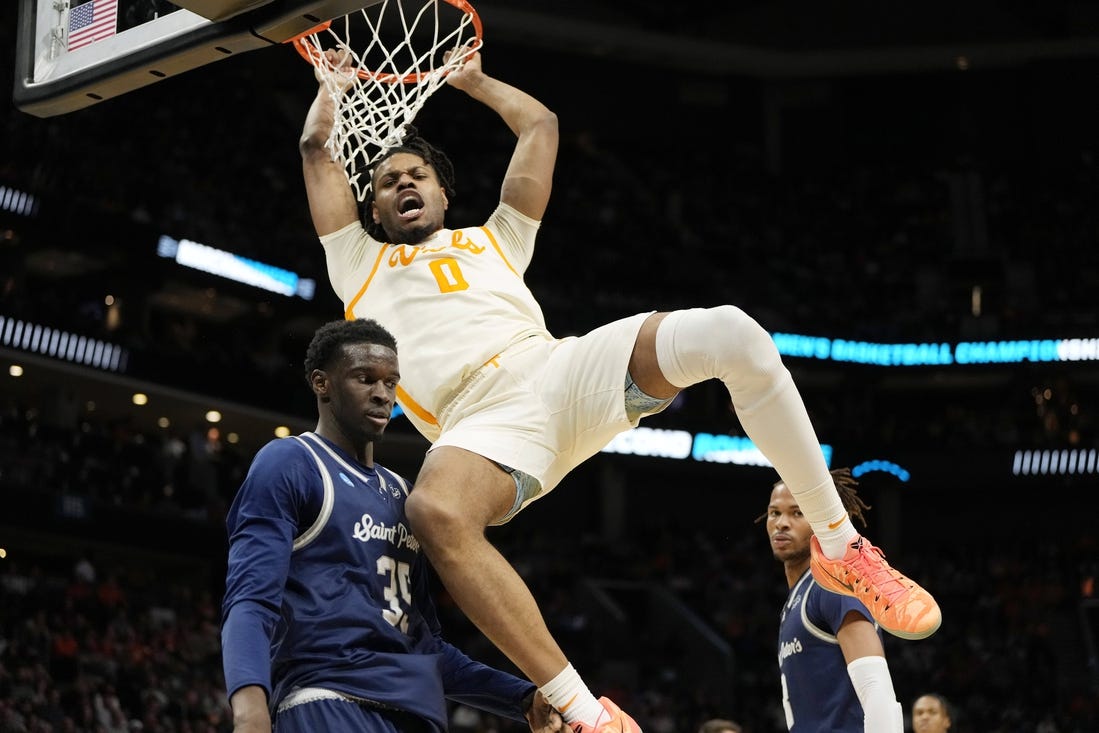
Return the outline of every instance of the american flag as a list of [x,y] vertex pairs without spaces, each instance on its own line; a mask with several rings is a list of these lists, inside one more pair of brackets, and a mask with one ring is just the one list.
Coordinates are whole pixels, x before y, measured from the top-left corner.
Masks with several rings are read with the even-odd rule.
[[93,0],[71,8],[69,12],[69,27],[68,50],[72,51],[88,44],[114,35],[116,31],[117,0]]

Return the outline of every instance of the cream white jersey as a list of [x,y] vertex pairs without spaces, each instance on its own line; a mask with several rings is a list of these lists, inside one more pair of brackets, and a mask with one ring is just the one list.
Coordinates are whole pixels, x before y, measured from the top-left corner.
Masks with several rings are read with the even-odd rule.
[[522,277],[530,264],[539,223],[502,202],[483,226],[441,230],[418,245],[381,243],[369,236],[358,221],[319,239],[325,248],[329,280],[344,305],[346,318],[373,318],[395,336],[401,358],[401,379],[397,399],[415,426],[433,443],[439,436],[438,415],[470,375],[508,347],[533,335],[551,339],[539,304]]

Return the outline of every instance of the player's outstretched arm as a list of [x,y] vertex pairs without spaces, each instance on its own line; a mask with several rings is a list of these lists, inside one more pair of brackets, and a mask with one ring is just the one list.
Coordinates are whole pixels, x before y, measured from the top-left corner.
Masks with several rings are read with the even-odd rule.
[[357,202],[347,176],[343,161],[337,155],[335,159],[326,144],[334,124],[335,104],[330,88],[345,89],[355,82],[354,70],[347,62],[348,54],[328,49],[325,54],[329,62],[329,68],[314,68],[319,88],[307,114],[299,144],[303,165],[303,173],[311,217],[318,237],[334,232],[359,219]]
[[447,77],[447,83],[481,102],[497,113],[518,139],[501,188],[501,200],[532,219],[541,220],[549,201],[558,146],[558,117],[543,104],[529,94],[484,73],[480,53],[475,54]]

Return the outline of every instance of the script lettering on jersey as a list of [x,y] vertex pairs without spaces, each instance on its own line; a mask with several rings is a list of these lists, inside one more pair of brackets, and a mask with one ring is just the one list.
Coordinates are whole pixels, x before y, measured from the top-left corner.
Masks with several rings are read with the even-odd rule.
[[356,522],[352,533],[354,538],[362,542],[367,542],[373,539],[383,540],[399,548],[404,546],[418,553],[420,545],[409,529],[402,523],[391,526],[375,522],[370,514],[364,513],[360,521]]
[[778,661],[780,665],[787,658],[804,650],[801,641],[795,637],[792,641],[781,644],[780,647],[778,657]]
[[461,230],[454,230],[449,242],[429,246],[425,245],[412,246],[405,244],[393,246],[387,265],[392,268],[407,266],[411,264],[421,252],[439,252],[451,248],[467,251],[474,255],[478,255],[485,251],[485,247],[477,244],[470,239],[465,237]]

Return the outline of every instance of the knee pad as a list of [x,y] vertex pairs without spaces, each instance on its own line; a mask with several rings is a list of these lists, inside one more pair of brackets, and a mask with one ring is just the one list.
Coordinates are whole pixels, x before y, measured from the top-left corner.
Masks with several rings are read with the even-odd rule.
[[778,387],[780,383],[789,379],[789,374],[769,333],[737,306],[724,305],[711,308],[686,309],[669,313],[659,325],[655,341],[658,364],[666,379],[675,386],[682,388],[713,378],[719,379],[725,383],[737,408],[746,408]]

